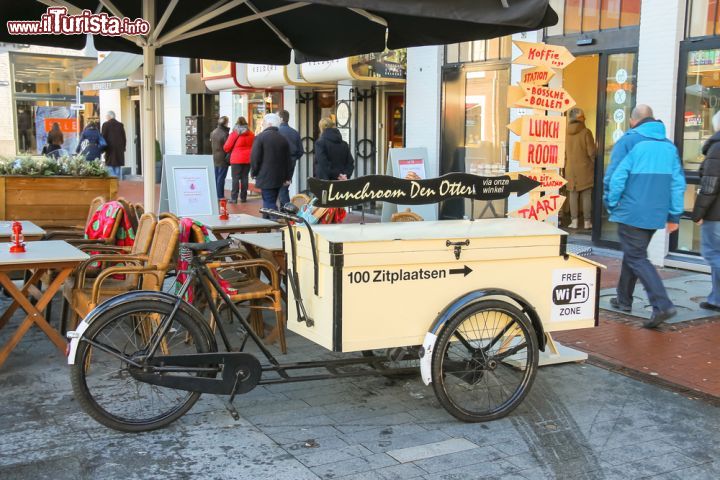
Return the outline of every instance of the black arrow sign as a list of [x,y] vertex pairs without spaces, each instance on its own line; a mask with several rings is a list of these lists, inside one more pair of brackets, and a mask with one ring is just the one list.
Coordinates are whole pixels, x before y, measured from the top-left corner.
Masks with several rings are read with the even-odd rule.
[[460,274],[464,276],[465,277],[474,270],[471,269],[471,268],[466,265],[461,269],[449,269],[449,273],[452,275],[455,274]]
[[385,201],[390,203],[406,205],[416,205],[437,203],[452,198],[461,197],[479,200],[495,200],[509,197],[512,192],[522,196],[542,184],[521,174],[516,181],[509,176],[486,177],[463,173],[451,173],[441,177],[424,180],[407,180],[385,175],[370,175],[345,181],[330,181],[313,178],[308,178],[308,188],[318,199],[316,205],[324,207],[347,207],[371,201]]

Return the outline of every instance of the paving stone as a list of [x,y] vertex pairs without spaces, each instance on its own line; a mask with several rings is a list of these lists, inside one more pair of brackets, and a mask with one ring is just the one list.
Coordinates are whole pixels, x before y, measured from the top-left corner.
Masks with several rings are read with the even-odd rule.
[[361,445],[352,445],[334,449],[328,449],[317,451],[290,451],[300,462],[309,467],[314,467],[331,463],[340,462],[344,460],[361,457],[367,457],[373,455],[373,452]]
[[365,472],[396,464],[398,463],[391,457],[383,453],[380,453],[360,458],[353,458],[348,460],[322,465],[311,469],[314,473],[324,479],[328,479],[340,477],[361,472]]
[[399,450],[444,441],[450,438],[446,433],[438,431],[425,431],[406,435],[393,436],[389,438],[363,443],[367,448],[376,453]]
[[474,444],[466,439],[454,438],[442,441],[394,450],[387,451],[387,453],[401,463],[405,463],[429,458],[473,449],[478,447]]
[[491,478],[497,478],[504,475],[517,474],[516,469],[512,464],[503,460],[495,460],[495,461],[476,464],[457,468],[432,474],[425,475],[423,478],[430,480],[469,480]]
[[453,453],[441,455],[415,461],[413,463],[424,470],[425,472],[432,473],[458,468],[471,465],[493,461],[505,456],[504,454],[492,447],[475,447],[475,448]]

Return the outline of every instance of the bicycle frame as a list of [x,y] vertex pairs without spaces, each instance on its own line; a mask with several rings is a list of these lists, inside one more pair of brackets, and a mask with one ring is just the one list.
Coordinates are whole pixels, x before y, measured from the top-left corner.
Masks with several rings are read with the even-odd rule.
[[[134,358],[112,351],[95,341],[80,336],[80,341],[85,341],[113,356],[144,372],[142,376],[153,373],[217,374],[221,369],[208,365],[213,359],[224,358],[222,353],[194,354],[178,356],[178,364],[167,363],[173,356],[159,356],[163,361],[163,366],[153,363],[161,344],[161,340],[170,329],[176,314],[184,304],[190,308],[195,308],[182,298],[195,281],[207,299],[212,298],[212,287],[232,314],[240,323],[244,331],[244,337],[239,349],[234,349],[223,324],[216,304],[208,300],[208,305],[214,318],[227,355],[243,351],[249,337],[267,359],[268,364],[260,364],[261,372],[275,372],[280,378],[260,379],[257,384],[262,385],[370,375],[391,375],[406,374],[418,370],[418,367],[390,368],[380,370],[368,369],[346,372],[335,372],[334,368],[355,365],[367,365],[386,360],[382,357],[354,357],[350,358],[301,362],[281,363],[277,359],[253,330],[248,321],[223,289],[207,264],[216,256],[222,257],[222,249],[216,253],[204,256],[194,254],[187,272],[187,277],[177,294],[177,298],[170,314],[163,319],[153,333],[148,343],[151,348],[140,358]],[[208,393],[218,393],[211,387],[204,386],[209,379],[200,377],[189,377],[179,386],[170,387],[191,390],[191,385],[197,385],[197,391]],[[327,368],[328,374],[289,375],[288,371],[308,369]],[[165,376],[170,386],[172,376]]]

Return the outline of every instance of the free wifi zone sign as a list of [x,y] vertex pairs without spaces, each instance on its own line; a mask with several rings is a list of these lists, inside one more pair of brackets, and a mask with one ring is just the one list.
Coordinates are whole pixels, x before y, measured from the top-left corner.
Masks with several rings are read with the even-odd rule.
[[596,269],[590,268],[578,268],[574,269],[557,269],[553,271],[551,321],[566,321],[585,320],[594,318],[596,287]]

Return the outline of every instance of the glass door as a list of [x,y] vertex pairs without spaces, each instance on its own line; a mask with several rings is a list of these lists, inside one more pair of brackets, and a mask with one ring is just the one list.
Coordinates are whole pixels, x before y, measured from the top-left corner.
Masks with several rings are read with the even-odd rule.
[[[440,170],[441,175],[452,172],[464,172],[487,176],[504,174],[507,166],[507,150],[509,114],[506,102],[508,87],[510,83],[510,72],[507,64],[447,68],[444,72],[443,86],[444,90],[442,150]],[[476,201],[474,205],[469,200],[453,199],[443,203],[440,210],[441,218],[460,218],[471,215],[474,210],[475,218],[491,218],[504,216],[506,207],[504,200],[489,202]]]
[[636,82],[637,56],[636,52],[601,54],[600,75],[601,86],[599,102],[600,106],[598,117],[598,158],[603,162],[596,162],[596,179],[594,193],[594,202],[593,223],[601,228],[594,228],[593,235],[593,241],[602,244],[615,244],[619,241],[617,231],[617,224],[609,222],[609,216],[602,203],[604,173],[609,165],[613,146],[625,133],[630,127],[630,118],[632,109],[636,102]]

